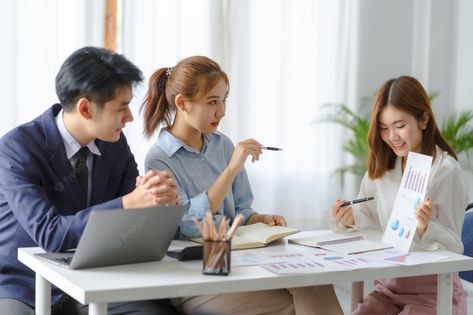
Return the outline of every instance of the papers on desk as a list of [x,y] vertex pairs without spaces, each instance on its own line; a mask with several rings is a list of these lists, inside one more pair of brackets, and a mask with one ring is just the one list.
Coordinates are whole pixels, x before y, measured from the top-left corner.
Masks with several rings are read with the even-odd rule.
[[293,238],[289,239],[289,242],[301,245],[322,248],[331,251],[346,254],[355,254],[372,251],[375,251],[392,247],[391,245],[380,242],[376,242],[365,239],[363,235],[355,233],[346,234],[342,234],[331,232],[332,233],[314,236],[298,238]]
[[319,272],[361,269],[382,267],[390,265],[389,263],[371,260],[354,255],[346,256],[348,255],[338,254],[326,250],[323,255],[307,254],[301,257],[294,257],[283,262],[273,263],[260,266],[276,274],[287,274],[310,273],[315,273]]
[[327,254],[326,250],[314,248],[315,249],[307,249],[303,247],[294,247],[289,250],[287,249],[282,253],[277,252],[273,253],[269,253],[263,250],[254,249],[252,250],[236,251],[232,252],[231,263],[233,267],[245,266],[264,265],[288,261],[301,259],[309,255],[314,255],[314,256]]
[[318,248],[294,247],[288,246],[283,253],[276,252],[272,253],[262,250],[252,250],[232,252],[232,267],[251,266],[257,265],[276,274],[298,274],[360,269],[375,268],[397,265],[410,265],[423,264],[442,260],[448,258],[447,256],[428,252],[415,252],[407,253],[395,248],[358,254],[347,255]]
[[232,267],[236,267],[258,265],[274,273],[279,274],[316,273],[316,272],[346,270],[369,268],[379,267],[391,265],[391,263],[376,261],[367,259],[353,255],[348,256],[343,254],[334,253],[320,248],[292,247],[288,247],[283,253],[268,253],[261,250],[239,251],[232,253]]
[[357,255],[366,259],[379,261],[389,263],[400,265],[412,265],[428,263],[443,260],[448,258],[448,256],[427,252],[413,252],[407,253],[401,250],[394,248],[384,250],[375,252],[364,253]]

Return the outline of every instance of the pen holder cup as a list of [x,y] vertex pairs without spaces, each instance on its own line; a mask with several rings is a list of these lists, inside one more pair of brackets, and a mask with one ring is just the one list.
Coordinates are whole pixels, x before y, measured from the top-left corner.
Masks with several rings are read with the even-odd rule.
[[230,273],[231,265],[231,240],[221,241],[204,240],[203,247],[203,274],[210,275],[227,275]]

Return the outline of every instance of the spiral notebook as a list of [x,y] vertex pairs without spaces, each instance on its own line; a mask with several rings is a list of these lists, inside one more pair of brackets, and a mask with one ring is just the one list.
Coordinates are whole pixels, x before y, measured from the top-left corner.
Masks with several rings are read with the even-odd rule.
[[292,243],[306,246],[322,248],[331,251],[346,254],[355,254],[385,249],[394,247],[386,243],[368,240],[362,235],[350,235],[335,233],[332,233],[323,235],[289,239],[289,242]]

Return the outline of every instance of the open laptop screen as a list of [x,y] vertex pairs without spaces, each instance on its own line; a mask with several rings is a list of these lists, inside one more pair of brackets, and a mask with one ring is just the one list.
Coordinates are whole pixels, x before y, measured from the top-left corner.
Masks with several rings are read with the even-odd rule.
[[77,269],[153,261],[162,259],[177,230],[183,214],[187,210],[187,206],[163,206],[157,207],[134,209],[122,209],[93,211],[90,216],[82,235],[75,253],[54,253],[36,254],[41,257],[54,260],[59,263],[67,265],[69,259],[69,268]]

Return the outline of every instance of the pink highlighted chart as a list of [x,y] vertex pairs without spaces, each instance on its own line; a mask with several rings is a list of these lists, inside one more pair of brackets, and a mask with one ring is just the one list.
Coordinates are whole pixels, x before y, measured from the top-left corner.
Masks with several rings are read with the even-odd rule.
[[426,185],[427,173],[417,170],[416,170],[411,166],[408,171],[403,186],[405,189],[419,193],[422,193],[424,186]]

